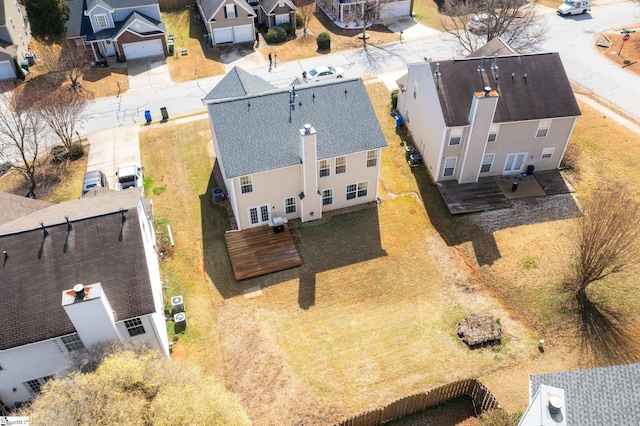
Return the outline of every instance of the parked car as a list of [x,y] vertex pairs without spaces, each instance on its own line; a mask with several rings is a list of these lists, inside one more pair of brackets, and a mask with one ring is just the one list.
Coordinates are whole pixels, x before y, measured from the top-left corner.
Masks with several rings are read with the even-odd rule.
[[319,81],[329,79],[338,78],[342,78],[344,75],[344,70],[338,67],[328,66],[322,66],[311,69],[307,72],[303,72],[303,80],[308,81]]
[[118,191],[136,187],[143,187],[143,167],[139,163],[133,162],[127,162],[119,165],[117,172],[116,170],[117,182],[116,190]]
[[82,196],[83,196],[93,188],[100,187],[108,189],[108,182],[106,176],[103,172],[99,170],[89,171],[85,173],[83,181]]
[[482,33],[486,32],[489,26],[495,27],[498,23],[498,19],[495,15],[491,15],[487,13],[482,13],[473,16],[470,21],[468,26],[471,32]]

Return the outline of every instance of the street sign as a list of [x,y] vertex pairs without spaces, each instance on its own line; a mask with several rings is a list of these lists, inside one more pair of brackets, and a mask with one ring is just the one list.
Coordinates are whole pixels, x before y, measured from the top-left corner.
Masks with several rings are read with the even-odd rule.
[[624,40],[622,41],[626,41],[629,40],[630,36],[629,34],[625,34],[622,39]]

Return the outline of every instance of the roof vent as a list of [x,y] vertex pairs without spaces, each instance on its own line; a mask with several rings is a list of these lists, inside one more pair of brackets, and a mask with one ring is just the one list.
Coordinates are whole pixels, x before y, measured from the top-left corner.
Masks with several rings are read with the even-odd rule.
[[74,291],[76,296],[75,297],[74,303],[75,303],[83,301],[85,294],[85,288],[83,284],[77,284],[73,287],[73,291]]
[[561,397],[556,395],[555,395],[550,398],[548,405],[549,409],[549,410],[552,415],[561,413],[563,405],[563,401]]
[[304,127],[304,133],[307,135],[311,134],[311,125],[309,124],[305,124]]

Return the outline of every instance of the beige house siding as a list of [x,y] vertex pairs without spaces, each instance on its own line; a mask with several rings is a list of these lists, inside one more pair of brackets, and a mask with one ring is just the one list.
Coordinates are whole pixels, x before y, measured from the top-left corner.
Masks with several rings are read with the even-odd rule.
[[26,14],[25,8],[22,4],[16,7],[17,2],[13,0],[0,0],[0,1],[4,1],[5,25],[12,39],[3,41],[12,43],[17,46],[16,53],[17,62],[25,58],[25,53],[28,52],[31,37],[30,26]]
[[[216,22],[212,21],[207,22],[208,29],[210,33],[213,33],[213,29],[217,29],[240,25],[244,25],[253,23],[253,18],[248,11],[233,1],[226,1],[214,16],[213,18]],[[237,14],[237,18],[225,18],[225,8],[227,4],[232,4],[236,6]]]

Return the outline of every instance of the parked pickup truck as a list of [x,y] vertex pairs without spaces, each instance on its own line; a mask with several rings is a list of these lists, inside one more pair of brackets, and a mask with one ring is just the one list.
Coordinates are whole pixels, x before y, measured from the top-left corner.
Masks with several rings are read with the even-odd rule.
[[143,172],[144,168],[138,163],[134,162],[128,162],[126,163],[120,164],[116,173],[117,181],[116,190],[118,191],[136,187],[143,187]]
[[563,4],[558,7],[558,13],[561,15],[570,15],[583,14],[589,12],[591,8],[591,0],[565,0]]

